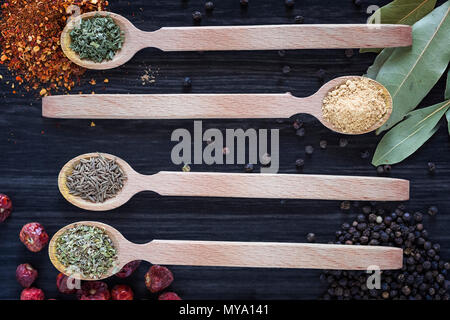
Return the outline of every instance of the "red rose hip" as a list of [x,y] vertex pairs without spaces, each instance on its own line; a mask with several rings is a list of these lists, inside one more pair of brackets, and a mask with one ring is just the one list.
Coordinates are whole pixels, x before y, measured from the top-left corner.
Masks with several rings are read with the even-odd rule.
[[172,292],[165,292],[159,296],[158,300],[182,300],[176,293]]
[[4,194],[0,194],[0,223],[4,222],[10,215],[12,210],[12,202],[8,196]]
[[117,273],[115,275],[120,278],[126,278],[128,277],[136,271],[139,266],[140,266],[141,262],[140,260],[135,260],[137,261],[133,261],[127,264]]
[[34,252],[38,252],[42,250],[47,244],[49,240],[49,237],[44,228],[41,224],[35,222],[24,225],[20,233],[20,240],[30,251]]
[[73,294],[77,292],[77,289],[80,289],[79,285],[80,281],[74,278],[69,277],[63,274],[63,273],[59,273],[56,279],[56,284],[59,291],[60,292],[66,294]]
[[111,296],[106,283],[99,281],[90,281],[82,284],[81,289],[77,291],[77,296],[79,300],[110,300]]
[[30,264],[26,263],[18,266],[16,270],[16,278],[20,285],[25,288],[29,288],[34,282],[37,278],[38,274],[37,270],[33,268]]
[[117,285],[112,289],[111,294],[112,300],[133,300],[134,296],[134,294],[132,290],[129,286],[125,285]]
[[44,300],[45,298],[44,292],[40,289],[36,288],[27,288],[23,290],[21,294],[20,300]]
[[154,293],[159,292],[163,290],[169,286],[173,281],[173,275],[171,271],[167,268],[162,266],[157,265],[153,265],[145,275],[145,283],[150,292]]

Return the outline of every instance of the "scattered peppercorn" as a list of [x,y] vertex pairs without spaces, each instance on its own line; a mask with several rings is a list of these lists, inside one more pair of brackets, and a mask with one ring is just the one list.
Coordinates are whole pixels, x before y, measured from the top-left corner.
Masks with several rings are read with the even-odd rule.
[[77,296],[78,300],[110,300],[111,296],[107,285],[105,282],[97,281],[87,281],[89,282],[84,282],[81,287],[82,288],[77,291]]
[[348,140],[345,138],[340,138],[339,141],[339,146],[342,147],[346,147],[348,144]]
[[326,71],[324,69],[320,69],[316,72],[316,76],[320,79],[318,80],[324,81],[325,79]]
[[351,206],[350,201],[343,201],[342,203],[341,201],[340,208],[341,210],[345,211],[349,210]]
[[347,58],[351,58],[354,54],[354,53],[353,49],[346,49],[345,51],[345,55]]
[[81,288],[76,288],[77,284],[78,282],[79,284],[79,280],[67,276],[60,272],[57,276],[56,281],[56,285],[58,289],[58,291],[64,294],[73,294],[77,292],[78,291],[76,290]]
[[117,273],[115,275],[120,278],[126,278],[132,275],[139,267],[141,263],[141,261],[140,260],[136,260],[128,263]]
[[295,1],[293,0],[285,0],[285,5],[288,9],[292,9],[294,7],[295,3]]
[[249,163],[245,165],[244,170],[245,172],[249,173],[253,172],[254,168],[254,165],[250,163]]
[[367,150],[363,150],[365,151],[361,152],[361,157],[362,159],[366,159],[370,157],[370,152]]
[[313,233],[308,233],[307,236],[307,241],[311,243],[314,243],[316,239],[315,236],[315,234]]
[[435,216],[438,212],[438,208],[435,206],[431,206],[430,208],[429,206],[428,213],[431,216]]
[[146,286],[150,292],[154,293],[159,292],[167,288],[174,280],[172,272],[166,267],[157,265],[153,265],[145,275],[145,282]]
[[200,23],[202,19],[202,15],[201,12],[197,11],[196,11],[194,12],[193,12],[192,16],[194,23]]
[[29,288],[34,282],[38,276],[38,274],[37,270],[33,268],[30,264],[26,263],[18,266],[16,270],[16,278],[20,285],[24,288]]
[[304,17],[300,15],[296,15],[298,16],[295,16],[294,21],[294,23],[299,24],[305,23],[304,22]]
[[300,128],[296,131],[296,135],[300,137],[304,137],[306,133],[306,132],[305,128],[302,127]]
[[214,7],[215,7],[213,2],[211,1],[209,1],[205,3],[205,10],[210,12],[213,11]]
[[116,285],[111,291],[111,296],[112,300],[133,300],[134,298],[134,294],[131,288],[127,285]]
[[392,168],[390,165],[384,165],[383,168],[384,173],[389,174],[391,172]]
[[362,2],[361,0],[353,0],[353,4],[358,7],[361,6]]
[[34,252],[38,252],[42,250],[47,244],[49,240],[49,237],[44,228],[41,224],[35,222],[24,225],[20,232],[19,236],[21,241],[30,251]]
[[247,0],[240,0],[240,4],[242,8],[246,8],[248,7],[249,1]]
[[308,155],[312,155],[314,151],[314,150],[313,146],[309,145],[305,147],[305,153]]
[[35,288],[25,288],[21,293],[20,300],[43,300],[45,299],[45,295],[43,291],[41,289]]
[[288,74],[291,70],[290,66],[286,66],[288,65],[284,66],[283,65],[282,72],[284,74]]
[[321,149],[326,149],[327,147],[327,141],[325,140],[321,140],[319,144]]
[[384,168],[383,166],[379,166],[376,168],[377,174],[381,175],[384,174]]
[[428,162],[428,169],[429,173],[434,173],[436,169],[436,167],[435,163],[431,162]]
[[168,292],[161,294],[158,298],[158,300],[182,300],[176,293],[172,292]]
[[4,194],[0,194],[0,223],[4,222],[10,215],[12,210],[12,202],[10,198],[6,195]]
[[302,159],[297,159],[295,163],[297,170],[299,170],[299,171],[303,169],[304,165],[304,160]]
[[187,91],[191,89],[192,87],[192,81],[190,77],[185,77],[183,80],[183,87],[185,91]]

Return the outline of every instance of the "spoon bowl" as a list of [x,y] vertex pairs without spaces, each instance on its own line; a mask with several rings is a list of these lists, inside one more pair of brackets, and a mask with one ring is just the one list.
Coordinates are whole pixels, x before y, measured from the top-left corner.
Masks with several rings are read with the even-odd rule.
[[[406,25],[394,25],[384,24],[375,26],[363,24],[286,25],[229,26],[197,27],[168,27],[149,32],[139,30],[127,19],[117,14],[103,11],[87,13],[70,18],[61,35],[61,43],[62,49],[66,56],[75,63],[85,68],[101,70],[118,67],[128,61],[140,50],[147,47],[155,47],[165,51],[208,51],[251,50],[311,49],[330,48],[380,48],[404,46],[412,45],[412,38],[411,27]],[[110,16],[123,31],[124,41],[122,49],[118,51],[112,60],[98,63],[82,59],[70,48],[71,42],[70,31],[84,19],[88,19],[96,16]]]
[[[61,34],[61,47],[66,57],[76,64],[88,69],[103,70],[114,68],[127,62],[135,55],[136,51],[130,43],[133,43],[136,36],[140,31],[128,20],[120,15],[113,13],[102,11],[94,11],[70,18]],[[117,51],[112,60],[106,60],[100,63],[88,60],[89,59],[81,59],[78,54],[71,49],[71,42],[72,44],[70,33],[76,26],[80,24],[82,19],[90,19],[97,16],[104,17],[110,16],[119,27],[123,33],[123,44],[121,49]]]
[[[154,240],[145,244],[136,244],[126,240],[118,230],[106,224],[89,221],[84,221],[71,224],[59,230],[52,238],[49,244],[49,256],[52,263],[60,272],[81,280],[99,280],[107,278],[113,275],[129,262],[137,260],[144,260],[154,264],[165,265],[240,267],[267,268],[297,268],[320,269],[355,270],[366,270],[370,267],[377,266],[382,270],[387,269],[398,269],[402,267],[403,257],[403,251],[399,248],[375,246],[358,246],[323,244],[297,243],[251,242],[205,241],[171,240]],[[93,279],[85,277],[78,273],[72,273],[58,261],[56,250],[57,239],[67,230],[78,225],[87,225],[99,227],[105,231],[112,241],[117,251],[117,259],[115,265],[99,278]]]
[[[369,177],[315,175],[263,173],[259,174],[204,172],[168,172],[162,171],[152,175],[142,175],[133,170],[124,160],[109,154],[102,154],[105,158],[115,159],[123,171],[126,177],[123,188],[112,198],[100,203],[93,203],[78,196],[70,195],[66,182],[74,167],[80,160],[95,157],[99,153],[88,153],[77,157],[69,161],[62,169],[58,178],[59,189],[64,198],[74,205],[85,210],[100,211],[112,210],[128,202],[133,195],[142,191],[153,191],[161,195],[170,196],[250,198],[343,200],[364,201],[403,201],[409,199],[409,181],[400,179]],[[308,188],[302,188],[298,186],[308,186]]]

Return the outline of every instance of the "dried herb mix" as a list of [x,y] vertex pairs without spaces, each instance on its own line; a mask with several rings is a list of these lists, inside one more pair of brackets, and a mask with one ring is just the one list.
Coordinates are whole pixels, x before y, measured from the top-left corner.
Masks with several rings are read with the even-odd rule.
[[8,0],[1,5],[0,28],[0,45],[1,49],[0,64],[6,65],[16,76],[16,84],[25,84],[25,89],[39,90],[41,95],[45,95],[51,90],[62,88],[70,90],[78,79],[86,70],[74,64],[65,56],[60,47],[60,36],[70,14],[66,12],[73,4],[80,8],[80,13],[105,9],[108,3],[104,0],[54,0],[50,1],[30,0]]
[[373,81],[367,78],[356,78],[347,81],[329,92],[323,101],[322,111],[324,119],[330,123],[341,132],[348,133],[361,133],[366,131],[378,123],[385,115],[388,111],[387,98],[383,89]]
[[85,59],[100,63],[100,62],[113,59],[117,51],[122,48],[123,40],[123,33],[120,28],[110,16],[106,17],[96,16],[93,18],[81,20],[80,25],[74,28],[70,33],[71,41],[71,49],[78,54],[81,59]]
[[79,162],[75,163],[71,174],[66,177],[66,185],[71,195],[78,196],[85,200],[95,203],[100,203],[112,198],[121,191],[126,180],[126,176],[119,164],[117,164],[115,159],[107,159],[100,152],[97,156],[86,159],[81,159]]
[[117,259],[117,251],[111,239],[104,230],[96,226],[82,225],[78,225],[67,230],[56,239],[56,256],[58,260],[66,269],[70,273],[78,273],[86,278],[93,279],[98,279],[108,273],[109,269],[113,267]]

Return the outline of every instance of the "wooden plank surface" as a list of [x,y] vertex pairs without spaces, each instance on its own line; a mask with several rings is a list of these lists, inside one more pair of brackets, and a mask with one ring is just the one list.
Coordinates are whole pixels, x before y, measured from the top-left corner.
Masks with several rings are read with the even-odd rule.
[[[140,173],[149,174],[163,170],[181,170],[181,166],[171,165],[170,152],[175,143],[170,141],[171,132],[179,127],[193,131],[193,122],[189,120],[164,121],[152,120],[95,120],[95,127],[91,127],[91,120],[70,120],[42,119],[40,99],[32,95],[12,95],[10,85],[0,83],[0,101],[2,113],[0,119],[0,192],[11,195],[15,208],[12,217],[0,226],[0,258],[2,262],[0,299],[17,299],[21,290],[14,277],[16,265],[26,262],[33,264],[40,272],[36,286],[43,288],[49,298],[72,298],[58,294],[55,284],[56,272],[49,261],[46,251],[36,254],[30,252],[17,240],[22,224],[35,220],[43,223],[51,237],[63,225],[82,220],[98,220],[116,227],[131,241],[143,243],[155,238],[170,240],[255,241],[304,242],[308,232],[315,232],[317,241],[325,243],[334,239],[334,233],[341,223],[354,218],[355,212],[342,213],[338,201],[281,200],[162,197],[149,192],[139,194],[123,207],[107,213],[85,212],[67,203],[58,192],[57,177],[60,168],[73,157],[83,153],[99,151],[110,153],[125,159]],[[191,76],[193,93],[278,93],[291,92],[297,96],[306,96],[315,92],[322,84],[316,75],[319,69],[325,70],[325,80],[348,74],[363,74],[375,57],[371,54],[355,54],[349,59],[343,50],[317,50],[287,51],[283,57],[276,51],[257,52],[163,53],[155,49],[145,49],[125,66],[111,71],[86,73],[83,84],[72,91],[107,93],[182,93],[182,81],[185,76]],[[292,127],[292,120],[203,120],[203,128],[231,129],[235,128],[280,129],[280,173],[296,173],[295,162],[297,158],[305,158],[304,173],[377,176],[368,159],[360,158],[361,151],[369,150],[372,155],[379,138],[372,134],[348,138],[349,144],[346,148],[339,147],[338,142],[343,136],[331,132],[310,116],[300,116],[305,123],[306,137],[297,137]],[[320,271],[200,267],[178,267],[172,267],[175,279],[171,289],[186,299],[314,299],[323,292],[325,286],[318,281]],[[411,210],[424,210],[431,205],[437,205],[440,211],[435,218],[426,217],[425,224],[433,239],[442,245],[441,257],[450,258],[449,214],[450,160],[448,132],[443,123],[442,128],[419,152],[401,164],[393,167],[391,177],[411,179],[411,200],[407,203]],[[388,1],[364,1],[359,9],[350,0],[330,1],[297,1],[294,11],[287,12],[282,1],[264,0],[252,1],[247,12],[240,11],[238,0],[220,0],[211,16],[203,15],[202,25],[235,25],[291,23],[297,13],[305,17],[305,23],[363,23],[367,17],[365,11],[368,5]],[[187,26],[192,24],[191,12],[198,10],[203,11],[204,1],[113,1],[110,9],[123,15],[144,30],[154,30],[158,27]],[[150,265],[143,263],[138,272],[127,280],[111,279],[109,284],[128,283],[134,288],[137,298],[154,299],[144,286],[144,275]],[[243,165],[192,165],[192,171],[243,172]],[[442,79],[420,105],[425,106],[442,101],[446,79]],[[143,85],[140,78],[149,66],[157,78],[154,84]],[[428,161],[436,162],[437,170],[434,176],[428,175],[427,166]],[[305,156],[305,145],[314,145],[315,151],[311,157]],[[321,139],[328,140],[328,148],[322,151],[318,145]],[[0,67],[0,73],[7,80],[8,72]],[[97,79],[97,86],[87,84],[91,78]],[[285,75],[282,71],[284,66],[289,66],[291,71]],[[104,86],[104,78],[110,82]]]

